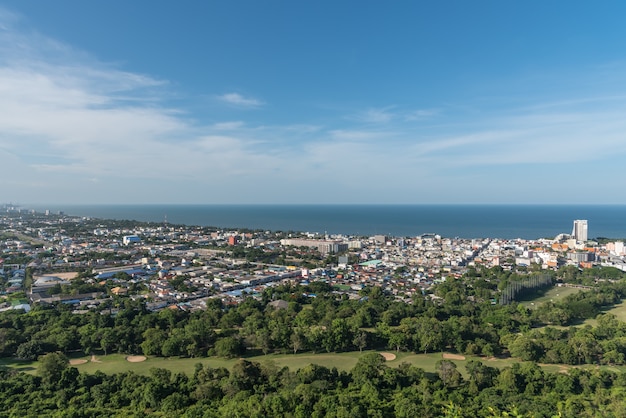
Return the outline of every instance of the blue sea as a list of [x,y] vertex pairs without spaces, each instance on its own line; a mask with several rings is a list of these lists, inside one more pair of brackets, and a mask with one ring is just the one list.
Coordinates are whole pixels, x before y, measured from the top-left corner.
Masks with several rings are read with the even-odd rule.
[[552,238],[561,233],[571,233],[574,219],[588,219],[589,237],[626,238],[626,205],[620,205],[89,205],[57,206],[35,207],[39,210],[62,211],[66,214],[107,219],[122,219],[157,222],[167,221],[172,224],[211,226],[222,228],[245,228],[271,230],[313,232],[333,234],[364,235],[384,234],[389,236],[406,237],[429,233],[435,233],[445,237],[525,239]]

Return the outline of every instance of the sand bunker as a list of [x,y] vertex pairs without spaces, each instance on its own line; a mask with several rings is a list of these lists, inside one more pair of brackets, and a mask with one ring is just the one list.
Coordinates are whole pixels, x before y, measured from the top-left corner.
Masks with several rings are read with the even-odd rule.
[[53,276],[58,277],[65,280],[71,280],[77,277],[78,276],[78,272],[56,272],[58,273],[54,273]]
[[443,353],[442,357],[444,358],[442,359],[455,360],[464,360],[466,359],[465,356],[456,354],[447,353]]
[[385,358],[385,361],[391,361],[396,359],[396,355],[392,353],[386,352],[384,352],[378,353]]
[[71,359],[70,361],[69,359],[69,364],[72,365],[77,365],[84,364],[88,362],[88,360],[84,359]]
[[129,362],[142,362],[146,360],[147,358],[144,356],[127,356],[126,359]]

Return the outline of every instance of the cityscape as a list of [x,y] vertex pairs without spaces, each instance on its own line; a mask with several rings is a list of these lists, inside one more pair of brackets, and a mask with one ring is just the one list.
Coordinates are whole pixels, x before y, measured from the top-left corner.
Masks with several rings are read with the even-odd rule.
[[622,168],[626,155],[626,2],[394,1],[154,1],[0,0],[0,418],[626,418],[626,201]]
[[[322,279],[350,297],[359,298],[359,291],[368,286],[379,287],[399,300],[409,302],[415,293],[428,294],[434,284],[445,282],[448,277],[459,278],[475,267],[500,268],[506,271],[556,271],[565,265],[585,269],[598,266],[615,268],[626,272],[626,249],[622,240],[597,242],[588,239],[587,220],[574,220],[571,234],[560,234],[552,239],[521,240],[448,238],[431,233],[415,237],[390,237],[383,235],[356,237],[311,233],[286,234],[267,231],[242,231],[193,226],[162,224],[107,226],[111,221],[23,210],[6,205],[1,219],[3,235],[13,237],[2,242],[3,260],[0,274],[6,282],[5,294],[25,292],[29,303],[51,303],[61,301],[81,309],[98,307],[102,300],[94,300],[94,295],[48,295],[50,289],[69,285],[79,271],[86,273],[93,283],[113,280],[116,286],[109,290],[113,295],[139,297],[129,290],[139,282],[148,289],[140,296],[148,301],[149,309],[157,311],[173,305],[181,309],[204,309],[208,298],[219,298],[224,304],[240,303],[246,295],[260,296],[265,288],[284,283],[300,284]],[[236,248],[254,249],[262,254],[275,252],[280,263],[264,263],[262,256],[254,260],[243,250],[238,258]],[[33,272],[31,288],[23,288],[26,268]],[[171,286],[172,278],[184,278],[182,291]],[[2,309],[30,309],[27,303]],[[30,261],[21,263],[10,262],[16,258]]]
[[[36,389],[30,393],[39,398],[47,388],[53,388],[61,416],[70,411],[77,416],[116,416],[123,411],[186,417],[192,412],[214,416],[252,416],[251,407],[266,416],[284,416],[297,409],[307,416],[352,408],[358,416],[508,416],[512,412],[524,417],[549,416],[555,409],[569,415],[579,407],[559,401],[545,404],[538,413],[530,408],[557,390],[559,381],[585,388],[573,397],[583,399],[602,375],[606,385],[620,386],[621,367],[626,367],[626,346],[617,335],[626,335],[626,323],[618,319],[626,293],[625,243],[623,239],[589,238],[594,228],[585,219],[572,220],[572,232],[540,239],[450,238],[432,233],[403,237],[379,235],[362,236],[211,227],[95,218],[21,208],[7,204],[0,215],[0,337],[0,354],[7,382],[26,378]],[[441,401],[409,392],[418,387],[460,394],[466,398]],[[395,400],[369,408],[372,398],[361,393],[367,386]],[[118,397],[116,407],[100,389],[121,378],[121,385],[108,389]],[[30,412],[31,403],[15,402],[6,410]],[[319,386],[325,386],[311,399],[297,393]],[[608,410],[621,410],[621,401],[606,398]],[[334,395],[352,393],[352,407]],[[502,391],[496,403],[489,394],[489,389]],[[263,390],[267,398],[247,397]],[[25,395],[4,395],[18,402]],[[199,391],[198,387],[213,387],[210,393]],[[280,399],[280,407],[271,404],[271,398]],[[545,389],[531,393],[537,383]],[[88,392],[80,402],[75,397]]]

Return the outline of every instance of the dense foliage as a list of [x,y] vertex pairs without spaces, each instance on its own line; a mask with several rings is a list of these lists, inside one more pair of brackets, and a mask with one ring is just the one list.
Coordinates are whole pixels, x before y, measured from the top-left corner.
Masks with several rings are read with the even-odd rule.
[[[517,303],[504,306],[496,305],[480,297],[483,278],[447,280],[436,288],[434,298],[418,295],[409,303],[396,301],[376,287],[364,288],[359,299],[352,299],[334,292],[330,286],[322,282],[315,282],[308,286],[282,286],[266,289],[261,300],[247,298],[240,305],[225,307],[219,299],[209,299],[205,310],[192,312],[175,309],[150,312],[142,302],[119,298],[114,316],[103,312],[73,313],[68,305],[38,306],[27,314],[11,310],[0,315],[0,356],[33,359],[48,352],[69,352],[80,350],[88,354],[96,351],[171,357],[239,356],[246,352],[335,352],[371,349],[387,349],[428,353],[446,350],[463,354],[498,355],[511,353],[527,360],[568,364],[591,363],[624,364],[626,353],[626,327],[610,315],[600,316],[596,327],[579,327],[563,330],[541,327],[547,325],[569,325],[600,314],[602,308],[619,302],[626,294],[626,282],[604,282],[594,289],[573,294],[556,303],[548,302],[533,311]],[[280,301],[282,306],[274,306],[273,301]]]
[[[626,416],[626,375],[601,368],[571,368],[567,374],[549,374],[535,363],[624,365],[626,361],[626,324],[601,311],[626,297],[626,283],[612,271],[596,271],[595,287],[543,305],[533,310],[515,302],[504,306],[492,303],[489,297],[499,284],[494,276],[506,272],[476,272],[461,279],[449,279],[435,288],[433,295],[416,295],[410,303],[400,302],[377,287],[366,287],[356,299],[337,292],[323,281],[304,286],[283,285],[267,289],[260,299],[248,298],[237,306],[224,306],[219,299],[209,299],[205,310],[192,312],[174,308],[151,313],[142,302],[119,298],[109,312],[72,313],[70,305],[38,306],[29,313],[10,311],[0,314],[0,356],[31,360],[39,358],[37,376],[4,370],[0,379],[0,417],[25,416],[93,417],[120,416],[205,417],[230,416],[405,416],[418,417],[533,416]],[[230,370],[208,368],[199,363],[193,377],[155,368],[148,377],[132,373],[87,375],[68,365],[65,354],[75,351],[138,354],[171,357],[241,357],[249,353],[337,352],[377,349],[425,352],[450,351],[467,355],[514,356],[526,361],[501,370],[470,360],[462,371],[450,360],[441,360],[434,375],[408,364],[390,369],[378,354],[367,352],[349,373],[312,364],[298,371],[241,360]],[[572,284],[595,276],[564,270],[559,273]],[[570,326],[588,318],[597,318],[596,326]],[[519,279],[509,273],[507,283]]]
[[626,408],[626,375],[595,369],[590,370],[572,369],[568,374],[547,373],[534,363],[520,363],[500,371],[477,361],[467,362],[464,379],[453,362],[443,360],[439,362],[436,373],[430,374],[405,363],[396,368],[386,366],[382,357],[375,352],[362,355],[355,367],[348,373],[313,364],[296,371],[277,367],[270,362],[264,364],[241,360],[230,370],[223,368],[210,368],[197,363],[193,377],[154,367],[146,377],[130,372],[108,375],[98,372],[92,375],[81,373],[75,368],[67,366],[67,359],[62,354],[50,353],[41,359],[37,375],[5,371],[0,373],[0,417],[273,417],[491,417],[509,416],[528,417],[594,417],[622,417]]

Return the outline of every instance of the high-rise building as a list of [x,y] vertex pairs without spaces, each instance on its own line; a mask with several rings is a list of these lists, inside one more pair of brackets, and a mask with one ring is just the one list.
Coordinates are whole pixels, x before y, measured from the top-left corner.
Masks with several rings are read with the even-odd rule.
[[586,242],[588,238],[588,227],[587,220],[574,220],[573,227],[572,235],[574,239],[578,242]]

